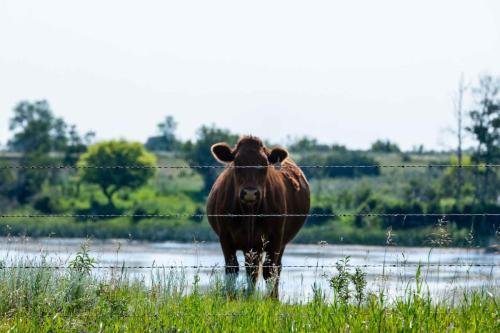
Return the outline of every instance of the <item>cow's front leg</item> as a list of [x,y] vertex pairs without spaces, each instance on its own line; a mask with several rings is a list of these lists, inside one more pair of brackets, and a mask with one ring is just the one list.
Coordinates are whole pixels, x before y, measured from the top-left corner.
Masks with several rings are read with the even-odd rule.
[[266,250],[266,258],[263,265],[263,276],[271,290],[270,296],[274,298],[278,298],[279,297],[278,293],[280,273],[281,273],[281,261],[283,249],[280,244],[276,244],[270,243]]
[[225,272],[227,276],[237,276],[239,272],[239,265],[236,254],[236,249],[226,242],[221,240],[221,244],[224,257],[225,261]]
[[220,241],[225,261],[225,265],[226,287],[231,293],[235,291],[237,277],[239,272],[239,265],[236,254],[236,249],[232,244],[230,238],[226,236],[227,237],[220,237]]

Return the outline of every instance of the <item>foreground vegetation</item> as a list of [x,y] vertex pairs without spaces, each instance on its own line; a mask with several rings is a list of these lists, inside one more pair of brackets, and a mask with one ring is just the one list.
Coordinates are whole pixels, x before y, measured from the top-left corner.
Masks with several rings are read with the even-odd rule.
[[307,302],[285,303],[268,298],[260,294],[249,295],[246,291],[228,287],[222,280],[214,278],[210,287],[202,288],[195,277],[187,294],[187,282],[178,274],[163,270],[150,271],[152,283],[147,285],[144,280],[132,279],[122,269],[100,278],[91,274],[93,260],[84,253],[80,253],[65,270],[55,270],[42,263],[35,269],[4,267],[0,269],[0,331],[19,332],[140,332],[152,331],[175,332],[328,332],[336,331],[363,332],[494,332],[500,329],[499,295],[483,290],[465,292],[454,300],[432,300],[426,292],[425,283],[418,272],[413,286],[409,286],[404,296],[390,301],[382,294],[364,294],[366,284],[363,271],[349,272],[340,264],[337,274],[329,278],[334,294],[334,299],[326,299],[321,290],[315,290],[313,299]]

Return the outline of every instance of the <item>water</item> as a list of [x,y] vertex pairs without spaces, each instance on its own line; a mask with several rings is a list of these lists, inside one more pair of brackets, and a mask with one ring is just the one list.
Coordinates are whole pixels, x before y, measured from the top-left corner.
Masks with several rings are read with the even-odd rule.
[[[463,291],[482,288],[496,295],[499,291],[500,267],[479,267],[470,265],[500,265],[500,255],[486,253],[481,249],[384,247],[343,245],[301,245],[289,244],[286,249],[283,259],[283,268],[280,284],[280,299],[287,301],[307,301],[312,295],[313,285],[319,286],[329,298],[331,294],[328,280],[336,271],[335,267],[321,267],[334,265],[338,261],[349,255],[351,265],[369,265],[362,268],[367,274],[368,290],[375,292],[383,291],[390,299],[405,294],[406,288],[415,286],[416,266],[421,262],[425,291],[429,291],[434,299],[449,299],[463,295]],[[174,242],[154,243],[120,240],[94,241],[91,242],[91,255],[96,258],[98,266],[176,266],[180,265],[195,266],[209,266],[201,269],[182,269],[188,289],[192,282],[197,271],[202,286],[208,285],[214,276],[223,276],[223,257],[218,243],[178,243]],[[30,239],[18,238],[12,239],[0,238],[0,259],[8,264],[26,260],[40,261],[43,255],[52,265],[67,266],[84,241],[80,239]],[[154,269],[128,269],[132,277],[150,281]],[[110,274],[108,269],[95,270],[95,274],[102,275]],[[245,285],[244,268],[240,273],[240,284]],[[261,280],[258,288],[265,290],[265,284]],[[239,253],[239,263],[243,265],[243,255]],[[315,267],[285,267],[302,265]],[[445,266],[450,264],[460,264],[464,266]]]

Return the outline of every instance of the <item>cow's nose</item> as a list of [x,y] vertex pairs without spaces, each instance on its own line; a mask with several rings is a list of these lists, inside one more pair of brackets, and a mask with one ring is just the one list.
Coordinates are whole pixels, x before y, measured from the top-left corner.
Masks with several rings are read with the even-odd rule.
[[249,188],[245,188],[241,189],[240,194],[240,199],[245,202],[254,202],[258,200],[260,195],[259,189],[255,188],[247,187]]

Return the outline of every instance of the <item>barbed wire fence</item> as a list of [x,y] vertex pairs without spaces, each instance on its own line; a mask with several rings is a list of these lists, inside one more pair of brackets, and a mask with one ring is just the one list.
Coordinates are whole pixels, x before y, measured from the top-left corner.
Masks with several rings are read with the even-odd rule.
[[183,218],[223,217],[230,218],[253,217],[261,218],[278,217],[366,217],[436,217],[440,218],[453,217],[500,217],[500,213],[334,213],[292,214],[242,214],[210,214],[164,213],[156,214],[1,214],[0,218],[82,218],[86,219],[101,218],[133,217],[146,218]]
[[[113,270],[130,269],[136,270],[143,269],[192,269],[196,270],[200,269],[207,270],[222,270],[226,268],[238,268],[243,269],[247,267],[258,267],[255,265],[227,265],[223,266],[217,265],[105,265],[101,266],[93,266],[92,269],[109,269]],[[471,268],[478,267],[500,267],[500,263],[406,263],[402,262],[400,263],[370,264],[349,264],[344,266],[348,268],[377,268],[384,267],[388,268],[409,267],[467,267]],[[0,265],[0,269],[38,269],[42,268],[51,269],[67,269],[69,266],[54,266],[24,265],[17,265],[5,266]],[[336,268],[336,265],[326,264],[318,264],[316,265],[281,265],[280,268],[291,269],[300,269],[304,268],[311,269],[319,269]],[[259,265],[259,267],[266,268],[274,268],[277,266],[267,265]]]
[[[384,217],[402,218],[403,223],[409,217],[433,217],[443,220],[449,217],[490,217],[497,218],[500,225],[500,213],[383,213],[354,213],[348,212],[328,213],[292,214],[283,213],[269,214],[208,214],[204,213],[194,214],[166,212],[153,214],[22,214],[0,214],[0,219],[29,219],[76,218],[93,220],[103,218],[129,217],[134,218],[199,218],[210,217],[231,218],[254,217],[261,218],[284,217],[328,218],[351,217]],[[195,169],[214,169],[219,170],[231,168],[238,169],[258,169],[266,168],[270,166],[250,165],[246,166],[228,165],[156,165],[152,166],[132,165],[12,165],[0,165],[0,169],[34,170],[39,169],[75,169]],[[385,164],[374,164],[372,165],[297,165],[302,169],[345,169],[349,168],[370,169],[378,168],[399,169],[444,169],[448,168],[467,169],[473,169],[500,168],[500,164]],[[494,269],[500,267],[500,263],[403,263],[395,263],[346,265],[346,267],[365,268],[416,267],[424,266],[429,267],[464,267],[468,268],[481,267]],[[105,265],[91,267],[95,269],[104,270],[129,269],[133,270],[154,269],[175,269],[216,270],[228,268],[244,268],[249,266],[189,265],[124,265]],[[68,269],[68,266],[61,265],[57,266],[21,265],[4,265],[0,263],[0,269]],[[316,269],[335,268],[337,265],[320,265],[281,265],[285,269]],[[287,168],[287,165],[282,165],[277,168]],[[261,266],[260,267],[274,268],[274,266]]]
[[[252,165],[245,166],[237,165],[155,165],[151,166],[137,165],[114,165],[110,166],[100,165],[0,165],[0,169],[227,169],[258,169],[267,168],[270,166]],[[315,169],[321,169],[336,168],[340,169],[351,168],[434,168],[461,168],[465,169],[478,168],[500,168],[500,164],[422,164],[409,165],[401,164],[386,165],[382,164],[373,164],[371,165],[296,165],[302,169],[306,169],[310,168]],[[281,168],[287,168],[287,165],[282,165]]]

